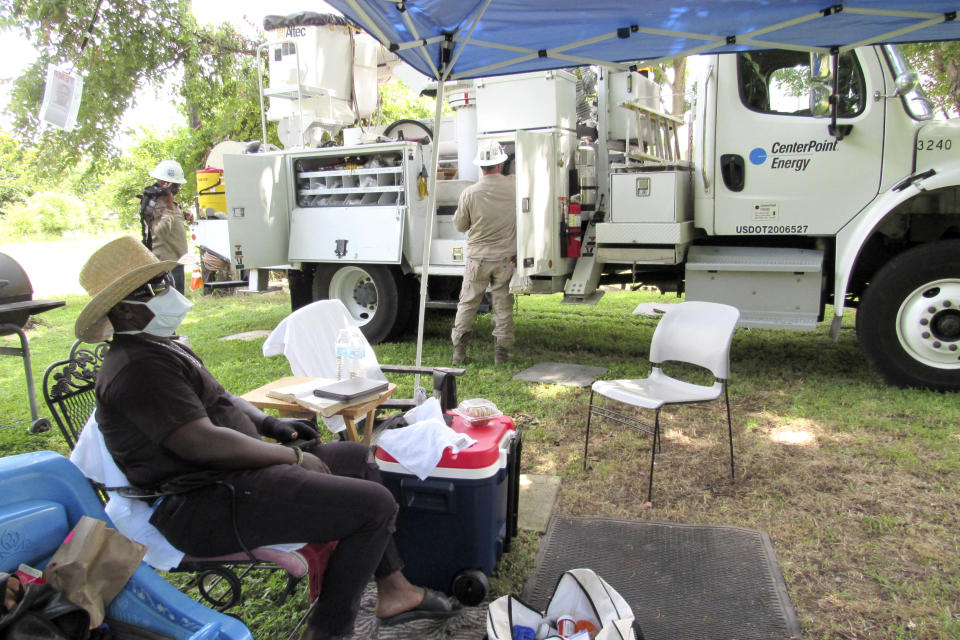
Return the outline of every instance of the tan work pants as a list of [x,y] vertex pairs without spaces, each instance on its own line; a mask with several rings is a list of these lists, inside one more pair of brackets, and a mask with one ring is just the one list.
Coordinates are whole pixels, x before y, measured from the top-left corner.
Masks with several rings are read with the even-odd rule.
[[477,310],[483,298],[485,290],[489,287],[493,311],[494,336],[498,345],[509,348],[514,344],[515,339],[514,324],[512,315],[513,297],[508,288],[515,268],[509,259],[495,259],[467,258],[456,317],[451,336],[454,347],[458,345],[462,337],[472,331]]

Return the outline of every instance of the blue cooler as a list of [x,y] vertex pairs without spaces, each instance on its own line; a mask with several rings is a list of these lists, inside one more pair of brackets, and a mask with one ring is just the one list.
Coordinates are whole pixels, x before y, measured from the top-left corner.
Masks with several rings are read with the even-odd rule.
[[437,589],[453,595],[466,605],[480,604],[488,590],[488,577],[517,530],[517,500],[519,488],[520,436],[509,416],[497,416],[481,427],[474,426],[456,414],[450,427],[477,440],[475,444],[455,455],[447,448],[433,474],[421,481],[381,448],[377,449],[376,456],[384,484],[393,494],[399,505],[396,541],[405,565],[404,574],[412,583]]

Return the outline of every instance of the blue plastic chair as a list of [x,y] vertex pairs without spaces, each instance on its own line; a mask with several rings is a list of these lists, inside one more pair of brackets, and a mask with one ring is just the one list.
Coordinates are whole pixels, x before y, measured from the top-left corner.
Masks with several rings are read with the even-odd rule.
[[[86,515],[103,520],[113,526],[96,495],[84,476],[69,460],[56,453],[46,451],[18,455],[0,459],[0,545],[0,572],[12,572],[22,563],[42,569],[81,516]],[[199,640],[253,640],[253,636],[242,622],[201,605],[172,586],[146,564],[142,563],[124,589],[107,608],[107,618],[129,623],[180,639]]]

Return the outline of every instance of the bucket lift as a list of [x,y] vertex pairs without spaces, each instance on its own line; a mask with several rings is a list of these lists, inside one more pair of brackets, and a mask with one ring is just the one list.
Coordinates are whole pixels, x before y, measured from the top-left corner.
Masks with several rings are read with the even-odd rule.
[[267,16],[263,21],[269,40],[258,48],[258,55],[267,54],[269,81],[265,83],[262,65],[258,67],[262,133],[265,142],[267,121],[278,121],[278,135],[284,148],[319,146],[324,131],[334,136],[343,127],[374,113],[377,103],[377,67],[380,45],[368,35],[358,32],[343,17],[309,12],[303,12],[287,16]]

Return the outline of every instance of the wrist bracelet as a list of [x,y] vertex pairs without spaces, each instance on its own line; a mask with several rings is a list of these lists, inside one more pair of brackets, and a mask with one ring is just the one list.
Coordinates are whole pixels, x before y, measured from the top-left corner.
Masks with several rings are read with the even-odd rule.
[[292,447],[292,448],[296,455],[296,460],[295,464],[298,466],[303,466],[303,454],[302,450],[298,447]]

